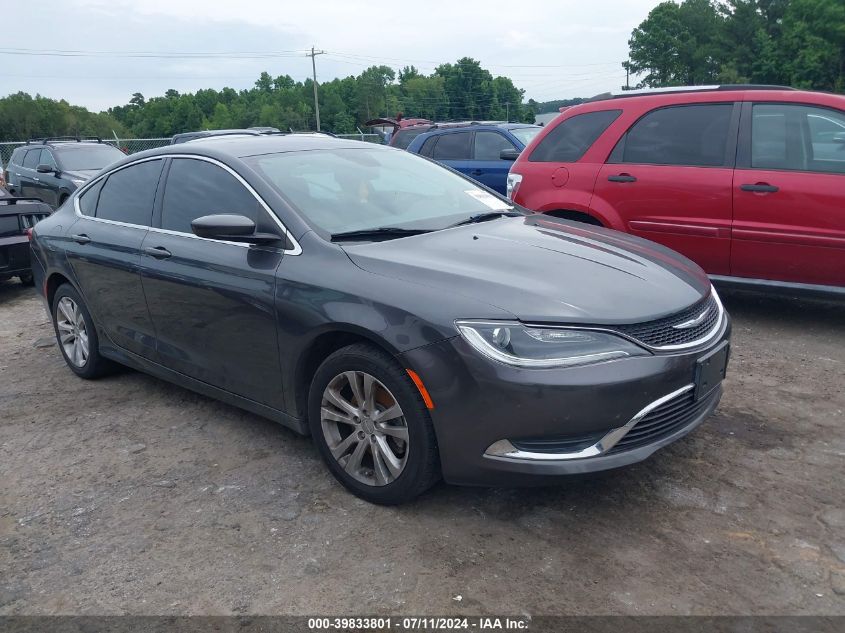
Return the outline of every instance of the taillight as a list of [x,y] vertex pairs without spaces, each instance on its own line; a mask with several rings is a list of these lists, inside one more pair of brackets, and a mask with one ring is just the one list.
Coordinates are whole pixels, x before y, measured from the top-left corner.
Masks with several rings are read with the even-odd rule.
[[523,178],[521,174],[509,173],[507,177],[506,186],[506,194],[509,199],[513,201],[515,197],[516,193]]
[[32,228],[28,228],[23,232],[25,233],[27,237],[29,242],[32,242],[33,236]]

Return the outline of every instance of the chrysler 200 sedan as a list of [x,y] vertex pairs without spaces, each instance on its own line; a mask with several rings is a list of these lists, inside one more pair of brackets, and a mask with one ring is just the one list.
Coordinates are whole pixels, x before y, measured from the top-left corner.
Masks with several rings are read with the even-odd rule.
[[617,232],[530,213],[452,171],[402,150],[320,136],[214,138],[129,156],[92,179],[32,232],[33,270],[54,322],[59,348],[70,369],[83,379],[101,376],[120,363],[273,419],[312,438],[331,472],[351,492],[371,502],[393,504],[410,500],[440,479],[461,484],[514,484],[550,481],[561,475],[603,470],[637,462],[696,428],[717,407],[728,358],[729,318],[705,274],[697,265],[665,247]]

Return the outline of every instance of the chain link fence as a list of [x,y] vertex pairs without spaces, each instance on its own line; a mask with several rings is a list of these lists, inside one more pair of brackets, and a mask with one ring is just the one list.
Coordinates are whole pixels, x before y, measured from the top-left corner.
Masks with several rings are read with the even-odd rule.
[[[171,137],[163,137],[159,138],[104,139],[101,141],[114,146],[128,154],[132,154],[151,149],[169,145],[171,141]],[[27,144],[25,140],[16,142],[0,142],[0,161],[6,167],[10,157],[15,148]],[[383,137],[378,134],[368,134],[360,132],[351,134],[338,134],[337,137],[357,140],[379,144],[383,143]]]

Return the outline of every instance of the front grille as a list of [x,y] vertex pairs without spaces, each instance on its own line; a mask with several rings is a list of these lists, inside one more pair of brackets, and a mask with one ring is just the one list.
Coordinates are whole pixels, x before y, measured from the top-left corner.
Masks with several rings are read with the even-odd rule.
[[[637,324],[614,326],[615,330],[637,340],[650,347],[659,348],[670,346],[688,344],[699,340],[706,336],[716,325],[720,316],[719,304],[712,292],[707,298],[687,309],[671,316],[656,320]],[[681,328],[677,327],[695,320],[695,323]]]
[[694,389],[690,390],[670,400],[651,411],[630,430],[607,454],[614,454],[633,449],[653,443],[662,439],[681,429],[695,420],[719,395],[719,388],[695,402]]

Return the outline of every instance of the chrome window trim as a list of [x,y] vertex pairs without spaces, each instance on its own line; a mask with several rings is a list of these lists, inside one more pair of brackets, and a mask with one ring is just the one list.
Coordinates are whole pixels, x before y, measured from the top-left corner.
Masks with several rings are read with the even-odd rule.
[[606,434],[596,443],[578,451],[561,453],[545,453],[519,450],[507,439],[496,441],[487,448],[484,455],[490,457],[513,460],[542,461],[564,461],[594,457],[604,454],[611,449],[649,413],[667,402],[693,389],[695,385],[690,383],[652,402],[642,409],[623,426],[613,429]]
[[718,312],[716,324],[703,336],[693,341],[681,344],[658,346],[651,346],[623,332],[613,329],[613,325],[603,326],[555,325],[526,323],[526,327],[549,329],[567,329],[597,331],[613,334],[632,342],[651,351],[666,352],[686,350],[702,346],[723,333],[727,322],[723,305],[718,294],[715,289],[711,287],[711,292],[716,301]]
[[250,248],[252,244],[202,237],[189,233],[175,231],[148,226],[121,222],[82,214],[79,204],[79,198],[96,183],[123,169],[145,162],[170,158],[180,158],[198,160],[213,164],[223,169],[233,176],[257,200],[264,210],[277,225],[285,238],[294,246],[289,249],[281,249],[285,255],[296,256],[302,254],[302,248],[275,213],[257,192],[240,175],[227,165],[218,160],[208,157],[186,154],[164,154],[140,159],[127,163],[109,171],[88,182],[82,187],[78,189],[74,199],[74,208],[76,216],[99,222],[125,227],[146,229],[153,232],[174,235],[212,242]]

